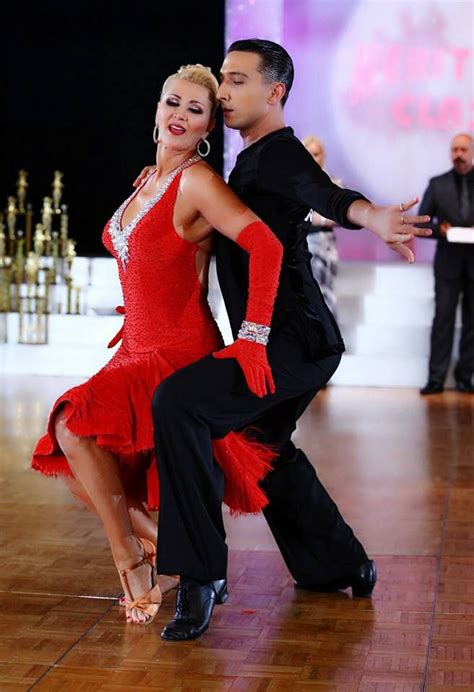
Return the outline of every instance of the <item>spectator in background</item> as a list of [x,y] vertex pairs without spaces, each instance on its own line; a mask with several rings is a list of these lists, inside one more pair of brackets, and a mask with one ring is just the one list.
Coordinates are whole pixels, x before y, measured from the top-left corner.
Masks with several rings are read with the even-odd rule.
[[[336,297],[334,287],[334,281],[338,267],[338,255],[336,238],[333,229],[336,224],[333,220],[328,219],[315,211],[311,211],[306,220],[308,227],[308,233],[307,237],[308,247],[312,255],[311,265],[313,274],[319,285],[325,300],[333,315],[337,318],[336,307]],[[309,135],[302,140],[303,144],[323,170],[325,169],[325,149],[321,140],[314,135]],[[342,188],[342,180],[331,178],[334,183]]]
[[431,179],[420,206],[419,215],[429,214],[433,221],[424,225],[433,229],[432,237],[438,240],[434,264],[435,286],[435,313],[432,327],[428,382],[420,392],[423,396],[442,392],[451,357],[454,335],[456,312],[459,299],[462,293],[462,328],[459,358],[454,372],[457,391],[474,394],[472,379],[474,367],[474,244],[447,242],[447,232],[451,226],[474,227],[474,174],[472,162],[474,151],[472,135],[461,133],[452,138],[450,155],[453,166],[452,170]]

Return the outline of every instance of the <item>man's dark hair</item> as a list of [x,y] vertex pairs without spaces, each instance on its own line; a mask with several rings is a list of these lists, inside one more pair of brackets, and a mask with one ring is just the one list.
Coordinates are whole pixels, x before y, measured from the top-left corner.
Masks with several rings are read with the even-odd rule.
[[294,67],[292,59],[288,52],[280,45],[274,42],[267,40],[253,38],[249,39],[238,40],[232,43],[227,52],[238,51],[255,53],[260,56],[260,66],[259,70],[263,75],[265,81],[269,83],[276,82],[280,82],[284,84],[286,88],[285,93],[281,101],[282,107],[286,102],[293,83],[294,75]]

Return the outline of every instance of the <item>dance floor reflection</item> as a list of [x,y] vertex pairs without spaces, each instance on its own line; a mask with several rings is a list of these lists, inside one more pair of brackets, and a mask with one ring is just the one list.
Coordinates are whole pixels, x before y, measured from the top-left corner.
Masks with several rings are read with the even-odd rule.
[[3,377],[0,418],[0,690],[94,690],[289,690],[302,689],[376,692],[392,690],[474,690],[474,398],[453,392],[422,399],[415,390],[328,387],[303,416],[296,434],[343,513],[379,566],[379,582],[371,600],[351,598],[347,592],[322,595],[295,590],[263,517],[226,518],[230,551],[229,585],[231,596],[226,605],[216,608],[210,630],[196,642],[175,644],[162,642],[158,634],[173,612],[173,596],[166,596],[159,617],[150,627],[126,625],[117,601],[120,587],[99,522],[76,502],[61,483],[29,471],[29,456],[36,438],[42,433],[51,403],[56,395],[78,382],[69,378]]

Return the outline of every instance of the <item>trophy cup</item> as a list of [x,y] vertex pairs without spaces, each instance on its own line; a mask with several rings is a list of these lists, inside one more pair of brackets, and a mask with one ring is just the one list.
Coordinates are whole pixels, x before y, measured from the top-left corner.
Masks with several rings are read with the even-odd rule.
[[15,233],[16,219],[18,212],[16,205],[16,198],[12,196],[8,196],[7,213],[8,240],[9,242],[8,253],[10,256],[14,256],[15,246]]
[[78,315],[80,314],[81,298],[81,289],[78,285],[75,288],[75,314]]
[[[47,338],[47,318],[50,311],[60,309],[55,286],[60,276],[67,285],[67,313],[80,313],[82,295],[80,290],[73,286],[72,265],[75,255],[75,242],[69,238],[67,205],[62,203],[64,189],[63,172],[55,169],[50,196],[44,197],[40,215],[40,223],[34,224],[33,206],[28,201],[30,187],[28,170],[20,169],[16,183],[16,196],[9,196],[5,214],[0,213],[0,312],[18,311],[21,315],[20,343],[44,343]],[[2,329],[0,323],[0,343],[2,339]],[[61,220],[55,221],[56,216]]]
[[36,279],[39,268],[39,258],[34,255],[34,253],[30,253],[26,262],[26,272],[28,288],[27,295],[19,298],[19,332],[18,343],[31,345],[44,344],[48,344],[48,320],[49,318],[46,307],[46,297],[39,295],[36,284]]
[[52,224],[53,210],[52,203],[52,199],[47,196],[43,198],[42,219],[42,223],[44,231],[44,254],[49,257],[50,249],[51,238]]
[[40,266],[40,257],[33,252],[29,252],[25,264],[25,274],[27,286],[27,295],[26,293],[27,300],[25,306],[26,311],[31,314],[32,310],[31,305],[36,293],[35,289],[37,285]]
[[27,181],[28,172],[22,169],[19,172],[17,186],[18,210],[19,214],[25,214],[25,201],[27,189],[29,185]]
[[32,239],[33,215],[32,204],[28,203],[26,208],[25,221],[25,251],[27,255],[31,251]]
[[53,209],[56,214],[61,214],[61,209],[60,204],[64,185],[62,182],[62,180],[64,173],[58,170],[54,170],[54,177],[52,185],[52,191]]
[[44,295],[45,299],[45,312],[50,315],[51,309],[50,301],[51,297],[51,287],[54,286],[56,279],[56,271],[54,266],[46,270],[45,275],[45,285],[44,283],[45,291]]
[[75,247],[75,243],[72,239],[68,239],[66,245],[66,250],[65,257],[67,268],[65,279],[67,287],[67,291],[66,314],[72,314],[72,292],[73,288],[72,281],[73,283],[72,274],[72,266],[74,258],[76,255]]
[[43,230],[43,225],[40,223],[36,224],[36,228],[33,241],[34,252],[37,256],[41,256],[43,253],[44,244],[45,240],[45,236]]
[[10,309],[10,276],[11,272],[10,268],[11,258],[6,256],[6,243],[5,226],[3,222],[3,214],[0,214],[0,315],[1,319],[0,326],[0,343],[5,343],[7,339],[7,333],[6,314]]
[[[0,304],[0,343],[7,343],[8,339],[8,317],[7,312],[2,310]],[[1,289],[1,283],[0,285],[0,291]],[[1,302],[1,297],[0,300]]]
[[63,258],[66,254],[66,251],[68,239],[68,208],[66,204],[62,204],[61,207],[60,235],[60,254]]
[[25,273],[27,285],[27,291],[26,296],[20,296],[19,301],[19,332],[18,343],[31,345],[44,344],[48,343],[48,327],[47,296],[40,296],[37,285],[40,267],[40,256],[31,251],[27,257],[25,265]]
[[3,266],[3,261],[6,255],[6,245],[5,226],[3,222],[3,214],[0,213],[0,266]]
[[23,275],[25,263],[24,250],[24,245],[25,241],[23,237],[23,232],[18,230],[15,263],[16,282],[20,285],[23,280]]

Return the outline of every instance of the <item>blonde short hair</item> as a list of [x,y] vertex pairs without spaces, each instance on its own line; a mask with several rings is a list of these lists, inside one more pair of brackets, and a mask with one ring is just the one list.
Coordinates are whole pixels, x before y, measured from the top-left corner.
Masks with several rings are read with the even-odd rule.
[[303,145],[308,149],[312,144],[319,148],[322,154],[322,161],[325,162],[325,148],[323,143],[321,139],[314,135],[309,135],[302,140]]
[[207,88],[211,105],[211,115],[214,116],[218,106],[217,93],[219,85],[217,80],[210,68],[198,63],[196,64],[184,65],[180,67],[178,71],[167,78],[163,85],[161,95],[167,90],[172,79],[178,78],[196,84],[203,86]]

